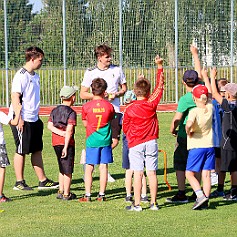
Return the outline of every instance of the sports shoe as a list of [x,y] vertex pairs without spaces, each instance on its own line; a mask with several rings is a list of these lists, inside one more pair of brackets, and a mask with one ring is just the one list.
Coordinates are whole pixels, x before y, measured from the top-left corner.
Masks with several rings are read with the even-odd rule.
[[59,199],[63,199],[63,192],[62,192],[59,190],[58,190],[56,198]]
[[215,172],[211,172],[211,186],[213,186],[217,184],[218,184],[218,174]]
[[177,194],[170,198],[167,198],[166,201],[168,203],[187,203],[188,201],[188,199],[186,195],[185,194],[183,195],[178,192]]
[[77,198],[75,194],[70,192],[69,195],[63,195],[62,201],[63,200],[67,200],[65,201],[76,199]]
[[159,207],[157,203],[154,203],[150,205],[150,210],[156,211],[159,210]]
[[146,203],[148,203],[149,202],[148,197],[149,196],[144,196],[146,197],[141,197],[141,202]]
[[3,193],[1,197],[0,195],[0,203],[5,202],[9,202],[13,200],[9,198],[7,198]]
[[108,177],[107,181],[110,182],[115,182],[115,179],[109,174],[111,173],[108,173]]
[[222,191],[215,190],[210,194],[210,198],[224,197],[225,195],[226,194]]
[[77,201],[82,202],[91,202],[91,197],[84,195],[83,197],[79,198],[79,200]]
[[47,177],[46,180],[41,182],[39,182],[39,183],[38,189],[57,189],[59,187],[59,183],[57,182],[53,182],[55,181],[49,180]]
[[139,212],[142,211],[142,207],[139,205],[136,206],[132,205],[131,206],[127,206],[125,209],[128,211],[135,211]]
[[16,181],[15,186],[14,185],[13,190],[22,190],[27,191],[34,190],[26,184],[25,180],[21,180],[23,181]]
[[230,193],[226,195],[222,198],[226,201],[237,201],[237,195],[235,194]]
[[195,209],[198,210],[203,210],[208,209],[209,200],[206,201],[197,208]]
[[105,195],[98,195],[96,199],[98,201],[103,202],[101,201],[106,201],[106,199]]
[[133,198],[130,194],[130,196],[126,196],[125,199],[126,202],[133,202]]
[[209,200],[208,199],[204,194],[202,197],[196,199],[196,200],[192,208],[194,210],[195,210],[199,207],[205,202]]

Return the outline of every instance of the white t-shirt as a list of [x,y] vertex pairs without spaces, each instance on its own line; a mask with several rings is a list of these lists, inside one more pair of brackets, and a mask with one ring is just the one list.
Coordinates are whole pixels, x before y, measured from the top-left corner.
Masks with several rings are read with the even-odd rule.
[[3,129],[2,124],[8,125],[10,120],[11,120],[11,118],[7,116],[4,112],[0,111],[0,144],[5,144],[4,136],[4,132]]
[[[106,92],[109,93],[113,93],[118,92],[119,88],[119,86],[126,83],[126,79],[125,76],[120,67],[114,65],[110,65],[109,69],[103,70],[98,69],[100,68],[95,67],[91,69],[87,69],[84,75],[83,81],[82,81],[81,85],[87,88],[90,88],[92,83],[93,79],[100,78],[102,78],[106,81],[108,86]],[[119,105],[120,107],[120,99],[116,97],[114,100],[110,101],[113,106],[114,106],[115,112],[119,112],[120,110]]]
[[193,123],[192,127],[193,129],[193,133],[191,137],[187,136],[187,149],[200,148],[206,148],[213,147],[213,135],[212,126],[213,110],[213,106],[211,102],[206,104],[206,108],[199,108],[197,107],[192,109],[189,113],[187,121],[192,121]]
[[30,122],[34,122],[38,120],[39,107],[40,103],[40,79],[38,74],[31,75],[26,69],[22,68],[18,70],[13,79],[12,86],[12,92],[16,92],[22,94],[22,106],[21,115],[23,120],[26,121]]

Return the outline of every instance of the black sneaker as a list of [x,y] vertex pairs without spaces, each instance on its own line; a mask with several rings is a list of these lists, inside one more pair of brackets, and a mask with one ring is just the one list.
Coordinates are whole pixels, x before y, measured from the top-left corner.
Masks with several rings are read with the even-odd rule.
[[126,196],[125,199],[126,202],[131,202],[132,204],[133,200],[133,198],[130,194],[130,196]]
[[141,197],[141,202],[144,203],[148,203],[149,201],[148,196],[144,196],[146,197]]
[[59,187],[59,183],[58,182],[54,182],[54,181],[48,179],[48,177],[45,181],[39,182],[38,190],[39,189],[57,189]]
[[208,201],[208,198],[204,195],[201,197],[196,199],[196,201],[193,206],[192,209],[195,210],[199,208],[197,207],[200,207],[204,202]]
[[222,198],[226,201],[237,201],[237,195],[235,194],[230,193],[226,195]]
[[102,201],[106,201],[106,199],[105,195],[98,195],[96,200],[102,202]]
[[72,200],[77,198],[75,194],[70,192],[69,195],[63,195],[63,196],[62,200],[66,200],[67,201]]
[[208,209],[209,204],[209,200],[207,200],[197,208],[195,209],[198,210],[203,210]]
[[191,196],[188,197],[188,201],[192,202],[196,201],[197,197],[196,193],[194,191]]
[[16,181],[15,186],[14,185],[13,190],[22,190],[27,191],[34,190],[26,184],[25,180],[21,180],[23,181]]
[[172,197],[166,199],[166,202],[169,203],[187,203],[188,201],[188,199],[186,195],[185,194],[181,194],[178,192],[177,194]]

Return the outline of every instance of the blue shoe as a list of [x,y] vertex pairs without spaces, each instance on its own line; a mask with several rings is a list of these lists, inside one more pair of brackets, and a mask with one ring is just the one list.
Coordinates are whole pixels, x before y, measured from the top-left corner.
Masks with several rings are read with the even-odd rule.
[[219,192],[218,190],[214,190],[210,195],[210,198],[224,197],[225,195],[226,194],[222,191]]

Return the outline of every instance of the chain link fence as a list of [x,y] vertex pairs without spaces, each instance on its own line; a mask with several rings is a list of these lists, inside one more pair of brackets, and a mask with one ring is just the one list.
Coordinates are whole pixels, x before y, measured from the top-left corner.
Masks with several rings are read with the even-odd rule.
[[[199,54],[203,65],[210,67],[217,66],[218,70],[218,76],[223,77],[235,82],[237,77],[237,0],[231,0],[138,0],[47,0],[37,1],[42,3],[42,8],[37,12],[32,11],[32,1],[22,0],[0,0],[0,100],[1,106],[8,106],[12,78],[17,69],[24,64],[24,50],[31,45],[35,45],[43,49],[45,53],[44,63],[39,72],[41,79],[41,105],[54,105],[60,103],[59,93],[60,89],[64,84],[80,86],[86,68],[91,67],[96,63],[93,52],[94,46],[106,42],[113,48],[113,63],[122,66],[127,78],[128,86],[130,90],[139,73],[143,73],[154,85],[155,73],[154,56],[159,53],[164,59],[166,86],[164,95],[161,103],[168,103],[175,102],[184,92],[181,82],[182,75],[185,69],[194,67],[189,49],[191,43],[196,44],[199,49]],[[78,96],[78,104],[82,103]]]

